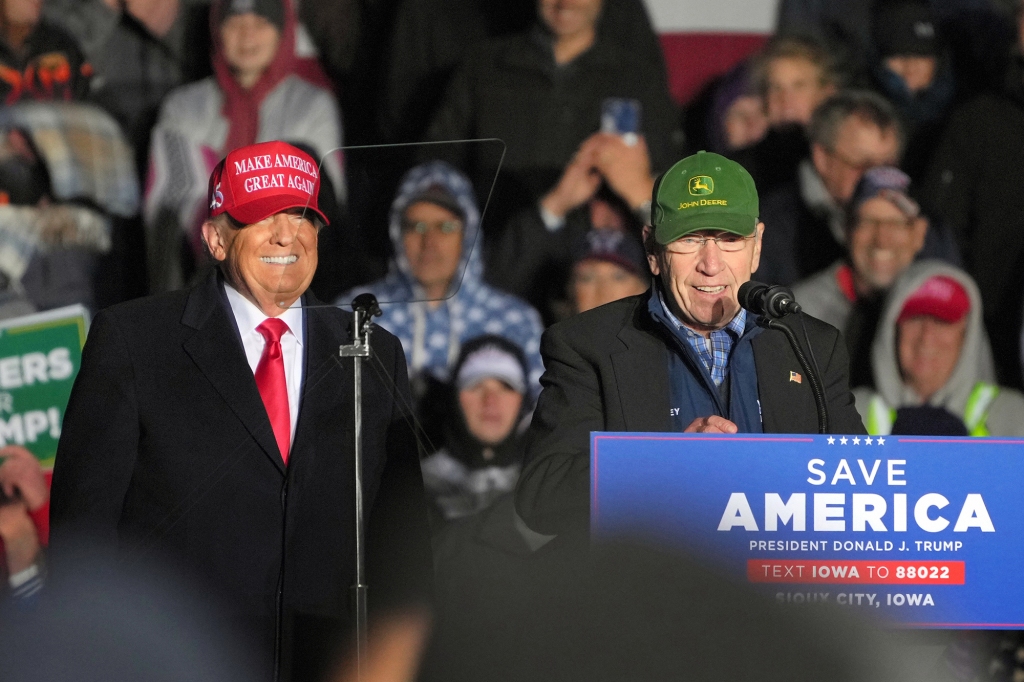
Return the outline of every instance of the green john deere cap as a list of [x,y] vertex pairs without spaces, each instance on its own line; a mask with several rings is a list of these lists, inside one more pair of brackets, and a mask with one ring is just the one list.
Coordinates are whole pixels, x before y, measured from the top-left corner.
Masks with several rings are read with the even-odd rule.
[[753,179],[741,165],[718,154],[701,151],[679,161],[657,179],[653,190],[652,205],[652,225],[655,230],[655,238],[661,244],[667,244],[695,231],[710,229],[731,232],[745,237],[754,234],[758,217],[758,198]]

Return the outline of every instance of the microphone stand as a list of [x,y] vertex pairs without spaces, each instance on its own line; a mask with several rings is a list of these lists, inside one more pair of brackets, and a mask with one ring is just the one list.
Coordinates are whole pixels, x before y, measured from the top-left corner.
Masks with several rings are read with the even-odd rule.
[[818,424],[818,432],[822,434],[829,433],[829,418],[827,405],[819,377],[803,352],[793,331],[788,325],[767,315],[760,315],[756,324],[766,329],[781,331],[787,338],[795,354],[802,369],[808,377],[816,405]]
[[376,298],[371,294],[362,294],[355,299],[352,304],[354,310],[352,343],[339,347],[339,357],[353,357],[354,381],[355,525],[355,581],[351,588],[355,618],[357,679],[362,679],[367,651],[367,587],[365,579],[365,535],[363,489],[362,412],[362,365],[364,360],[370,356],[370,335],[372,331],[372,318],[382,314]]

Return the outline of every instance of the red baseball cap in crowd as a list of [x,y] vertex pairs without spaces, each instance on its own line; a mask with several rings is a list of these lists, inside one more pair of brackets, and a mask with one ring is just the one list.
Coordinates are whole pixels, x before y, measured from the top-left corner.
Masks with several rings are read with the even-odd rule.
[[960,322],[970,309],[970,298],[965,288],[953,278],[941,274],[929,278],[906,300],[898,317],[897,323],[919,316],[930,316],[949,323]]
[[330,223],[318,207],[318,195],[320,184],[320,170],[317,164],[308,154],[289,144],[277,140],[239,148],[231,152],[217,166],[210,177],[208,197],[209,218],[225,213],[243,224],[250,225],[282,211],[294,208],[309,208],[326,226]]

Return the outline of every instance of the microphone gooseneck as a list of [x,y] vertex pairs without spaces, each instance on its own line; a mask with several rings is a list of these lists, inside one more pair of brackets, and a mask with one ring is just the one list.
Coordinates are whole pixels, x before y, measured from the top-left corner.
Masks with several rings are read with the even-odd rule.
[[[788,288],[779,285],[771,286],[757,281],[749,281],[742,284],[738,291],[738,301],[744,309],[760,316],[757,322],[761,327],[782,332],[786,337],[803,371],[806,375],[815,401],[818,420],[819,433],[829,433],[829,419],[826,400],[816,365],[809,362],[793,331],[782,319],[790,314],[801,312],[801,308]],[[808,351],[813,353],[808,338]]]

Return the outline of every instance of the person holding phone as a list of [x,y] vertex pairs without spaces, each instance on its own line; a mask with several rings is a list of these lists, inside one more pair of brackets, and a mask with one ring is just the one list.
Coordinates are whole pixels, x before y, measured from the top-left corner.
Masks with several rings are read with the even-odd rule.
[[[431,141],[494,137],[505,141],[507,148],[502,169],[503,179],[487,212],[495,225],[502,226],[516,211],[534,205],[556,185],[561,174],[587,138],[602,129],[602,119],[612,119],[603,129],[629,134],[632,139],[645,138],[655,169],[664,170],[679,156],[679,114],[670,97],[663,66],[625,48],[597,30],[604,4],[603,0],[538,0],[538,21],[531,30],[511,37],[489,40],[468,51],[427,131]],[[486,167],[486,158],[472,159],[449,159],[460,165]]]
[[624,232],[629,240],[639,241],[641,229],[650,219],[651,195],[655,180],[647,141],[643,136],[628,132],[638,113],[622,100],[610,100],[606,107],[605,130],[593,134],[582,143],[554,186],[533,205],[521,210],[510,220],[500,238],[488,254],[487,277],[491,283],[526,299],[544,315],[548,323],[564,318],[567,307],[563,301],[578,247],[592,230]]

